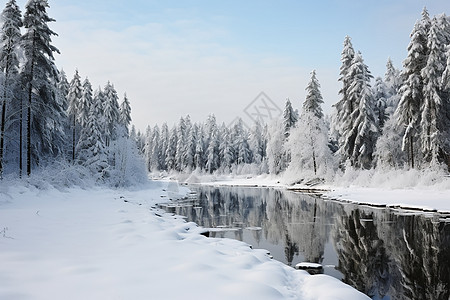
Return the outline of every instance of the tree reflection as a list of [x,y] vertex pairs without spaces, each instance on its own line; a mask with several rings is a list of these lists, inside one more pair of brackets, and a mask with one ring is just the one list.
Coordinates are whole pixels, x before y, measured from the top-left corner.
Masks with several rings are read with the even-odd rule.
[[[179,203],[174,212],[181,215],[187,216],[189,220],[207,228],[234,228],[232,237],[241,240],[251,237],[258,243],[278,245],[286,263],[292,265],[295,260],[302,259],[310,262],[323,263],[326,243],[332,242],[338,261],[338,269],[343,275],[343,281],[351,285],[370,296],[382,299],[387,295],[391,299],[449,299],[450,277],[450,223],[444,220],[437,214],[404,213],[400,211],[385,209],[376,209],[324,200],[317,197],[269,188],[215,187],[203,186],[194,188],[198,191],[198,200]],[[247,227],[263,229],[246,231]],[[216,233],[212,236],[225,236],[225,233]]]

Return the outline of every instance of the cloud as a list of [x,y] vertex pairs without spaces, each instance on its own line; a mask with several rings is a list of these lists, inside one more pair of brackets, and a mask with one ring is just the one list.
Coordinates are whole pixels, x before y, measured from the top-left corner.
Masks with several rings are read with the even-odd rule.
[[212,28],[195,20],[180,20],[169,24],[155,23],[129,26],[119,30],[107,29],[101,26],[96,26],[96,21],[83,22],[62,20],[52,25],[59,35],[53,43],[63,52],[57,59],[58,66],[63,67],[70,78],[77,67],[82,76],[88,76],[94,86],[103,85],[109,80],[114,83],[116,88],[121,95],[126,91],[132,104],[134,124],[143,131],[147,125],[165,122],[172,124],[182,116],[190,114],[194,121],[203,121],[209,113],[214,113],[220,121],[228,122],[243,114],[243,109],[263,90],[282,107],[286,97],[298,100],[303,95],[310,71],[292,65],[288,59],[280,57],[259,55],[257,51],[253,53],[243,53],[240,49],[221,44],[218,40],[228,33],[219,28]]

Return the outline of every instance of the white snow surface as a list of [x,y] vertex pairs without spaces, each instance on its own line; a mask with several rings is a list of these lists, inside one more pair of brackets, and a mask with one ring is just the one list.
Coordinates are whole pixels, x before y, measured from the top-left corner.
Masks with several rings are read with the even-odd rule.
[[0,299],[16,300],[29,299],[135,299],[312,299],[370,299],[363,294],[335,279],[325,275],[311,275],[270,259],[264,250],[252,250],[247,244],[229,239],[206,238],[198,233],[203,230],[192,223],[187,223],[180,217],[170,215],[152,207],[157,203],[187,192],[185,189],[175,190],[167,187],[168,183],[152,182],[148,186],[129,190],[118,190],[103,188],[70,188],[63,190],[48,188],[44,190],[10,182],[6,184],[0,183]]

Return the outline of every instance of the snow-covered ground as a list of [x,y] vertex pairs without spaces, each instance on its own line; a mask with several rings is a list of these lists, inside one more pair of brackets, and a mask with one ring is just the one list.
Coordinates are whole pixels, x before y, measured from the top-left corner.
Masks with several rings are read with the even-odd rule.
[[44,190],[10,183],[0,183],[0,299],[16,300],[21,299],[233,299],[366,299],[369,298],[334,278],[324,275],[311,275],[270,259],[264,250],[251,250],[248,245],[235,240],[206,238],[198,233],[202,230],[192,223],[186,223],[182,218],[166,214],[153,207],[157,203],[187,192],[164,182],[154,182],[144,187],[131,190],[114,190],[102,188],[81,189],[71,188],[62,191],[50,188]]
[[310,186],[302,184],[291,185],[278,176],[265,175],[253,176],[252,175],[240,176],[186,175],[176,176],[182,182],[213,185],[246,186],[277,187],[281,188],[305,190],[317,190],[327,198],[342,201],[373,205],[384,205],[392,207],[396,207],[431,210],[436,210],[442,212],[450,212],[450,177],[447,177],[430,173],[421,174],[418,170],[410,172],[394,172],[383,174],[376,174],[365,172],[357,173],[350,175],[346,174],[347,178],[338,179],[331,184],[321,184]]

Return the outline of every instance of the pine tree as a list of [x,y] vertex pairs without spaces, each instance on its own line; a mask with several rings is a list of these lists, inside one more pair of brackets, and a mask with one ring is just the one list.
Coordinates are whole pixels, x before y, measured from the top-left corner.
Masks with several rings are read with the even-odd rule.
[[376,77],[375,84],[373,88],[373,92],[375,103],[374,111],[376,116],[377,123],[379,128],[382,129],[384,125],[389,117],[387,103],[390,96],[387,85],[386,85],[381,77]]
[[131,108],[130,103],[126,94],[125,92],[123,100],[120,107],[119,123],[120,123],[122,127],[126,129],[126,133],[128,134],[128,129],[131,122]]
[[[54,63],[54,53],[59,53],[59,50],[51,44],[51,36],[57,34],[48,28],[47,23],[55,21],[47,15],[46,9],[49,7],[47,0],[29,0],[26,7],[23,23],[26,31],[21,40],[21,45],[24,51],[25,62],[22,69],[23,86],[27,91],[27,117],[26,121],[27,135],[27,174],[31,175],[32,157],[32,150],[34,157],[35,164],[45,154],[55,154],[59,153],[63,142],[63,130],[62,125],[65,114],[61,107],[57,102],[55,98],[56,93],[54,84],[57,80],[58,76],[58,71]],[[32,135],[35,140],[32,142]]]
[[284,132],[285,137],[288,138],[289,136],[290,129],[294,127],[296,123],[298,118],[296,113],[292,107],[292,105],[289,99],[286,99],[285,108],[283,112],[283,116]]
[[167,146],[166,159],[165,163],[166,163],[168,171],[171,171],[176,169],[176,164],[177,144],[177,130],[175,126],[170,130],[169,139],[169,141]]
[[86,77],[82,84],[82,90],[79,109],[79,118],[81,127],[85,127],[88,119],[90,108],[93,104],[94,99],[93,98],[93,93],[92,86],[88,78]]
[[361,54],[357,52],[347,74],[348,78],[349,88],[346,92],[347,100],[352,105],[345,105],[349,108],[353,109],[347,118],[343,122],[341,129],[341,135],[339,151],[343,162],[349,160],[353,167],[359,167],[368,168],[371,166],[372,156],[379,130],[376,124],[373,109],[373,97],[370,85],[370,81],[372,77],[368,68],[364,63]]
[[332,125],[332,129],[335,135],[338,142],[342,133],[342,127],[345,122],[350,116],[354,110],[356,105],[349,98],[347,94],[350,88],[349,70],[352,64],[353,60],[355,56],[355,52],[352,45],[350,36],[346,36],[344,41],[344,45],[343,50],[341,54],[341,59],[340,76],[339,81],[343,82],[342,83],[342,87],[339,93],[341,96],[341,100],[337,103],[334,106],[336,110],[336,114],[334,118],[334,122]]
[[444,102],[442,98],[443,94],[441,87],[441,79],[446,65],[445,48],[446,37],[442,34],[442,30],[439,26],[437,19],[433,18],[428,34],[427,42],[428,53],[426,65],[421,71],[421,75],[423,79],[423,97],[421,109],[420,137],[424,159],[428,162],[432,161],[437,162],[442,160],[440,153],[443,151],[445,138],[443,134],[446,128],[443,128],[442,120],[444,119]]
[[210,173],[212,173],[218,169],[219,165],[219,152],[218,135],[218,131],[217,127],[210,132],[210,136],[209,143],[206,153],[207,158],[206,160],[205,169]]
[[8,106],[7,103],[11,101],[11,97],[8,93],[12,91],[12,83],[16,79],[19,69],[19,60],[16,51],[19,45],[21,35],[20,28],[22,27],[21,12],[15,0],[10,0],[6,5],[1,15],[1,19],[3,22],[0,40],[1,40],[0,59],[0,67],[4,74],[3,95],[0,110],[1,119],[0,120],[0,180],[3,176],[4,162],[5,140],[6,120],[6,115]]
[[59,93],[61,99],[62,104],[61,104],[64,111],[67,111],[68,107],[68,102],[67,98],[69,91],[70,87],[70,83],[69,83],[65,72],[62,68],[59,72],[58,76],[57,89]]
[[78,70],[76,70],[73,78],[70,83],[69,91],[67,96],[68,102],[68,108],[67,113],[70,119],[71,128],[72,134],[72,162],[75,162],[76,152],[75,150],[77,142],[77,131],[80,127],[81,107],[82,91],[82,87],[79,74],[78,75]]
[[186,124],[184,118],[180,118],[180,120],[177,127],[177,142],[176,146],[175,165],[175,169],[180,172],[184,170],[184,167],[183,156],[185,148],[186,140]]
[[103,126],[101,117],[103,110],[100,93],[101,94],[100,88],[96,93],[94,100],[90,108],[87,121],[80,134],[80,138],[76,149],[79,154],[78,161],[84,166],[90,169],[96,179],[101,180],[109,176],[109,165],[107,159],[107,152],[105,142],[103,139]]
[[233,142],[231,139],[231,133],[229,129],[225,127],[222,133],[222,136],[219,147],[220,154],[221,160],[221,167],[225,170],[230,170],[232,166],[232,164],[236,161],[235,156],[235,152],[233,146]]
[[395,68],[391,59],[389,57],[386,67],[386,71],[384,79],[384,82],[387,88],[387,93],[388,97],[386,101],[387,110],[386,111],[390,118],[392,116],[397,108],[399,100],[399,89],[401,85],[402,81],[401,75],[399,70]]
[[161,127],[161,141],[160,145],[161,151],[160,162],[161,170],[167,170],[166,160],[167,154],[167,149],[169,141],[169,131],[167,123],[163,123]]
[[332,155],[328,145],[328,131],[325,124],[322,108],[323,100],[320,90],[320,85],[316,77],[315,71],[311,71],[311,79],[306,88],[307,95],[303,105],[297,128],[293,130],[287,145],[290,149],[292,158],[287,172],[292,173],[294,177],[303,174],[313,173],[315,177],[319,174],[324,175],[328,168],[332,168],[331,159]]
[[420,117],[420,109],[422,105],[423,93],[423,85],[422,70],[426,64],[428,52],[427,39],[430,21],[426,9],[424,9],[421,20],[416,23],[411,34],[411,40],[408,46],[408,55],[404,62],[403,76],[405,79],[400,89],[401,98],[396,113],[397,122],[399,127],[405,128],[403,137],[402,150],[408,152],[410,167],[415,168],[415,162],[416,150],[414,146],[417,141],[419,131]]
[[120,123],[119,120],[119,110],[120,110],[118,102],[118,96],[116,91],[113,85],[108,81],[104,89],[104,101],[103,106],[105,122],[104,127],[104,131],[106,146],[109,147],[112,141],[114,141],[117,137],[117,130]]

